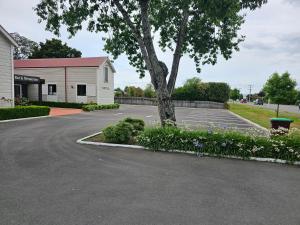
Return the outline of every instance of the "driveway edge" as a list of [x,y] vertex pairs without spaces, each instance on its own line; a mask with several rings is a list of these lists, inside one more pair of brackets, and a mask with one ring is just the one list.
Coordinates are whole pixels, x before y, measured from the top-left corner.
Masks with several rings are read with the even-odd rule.
[[43,118],[52,117],[49,115],[45,116],[32,117],[20,118],[16,119],[4,120],[0,120],[0,123],[4,123],[18,121],[30,120],[35,119]]
[[[254,161],[263,162],[267,162],[283,164],[300,165],[300,161],[290,162],[286,160],[277,159],[271,158],[262,158],[256,157],[244,158],[236,156],[217,155],[213,154],[203,153],[199,153],[191,151],[171,150],[170,152],[180,153],[189,154],[193,155],[210,157],[219,158],[235,159],[244,160]],[[147,148],[143,147],[144,146],[134,145],[118,144],[108,143],[98,142],[84,141],[84,140],[102,133],[102,131],[90,135],[77,140],[76,143],[81,144],[99,146],[118,147],[147,150]]]

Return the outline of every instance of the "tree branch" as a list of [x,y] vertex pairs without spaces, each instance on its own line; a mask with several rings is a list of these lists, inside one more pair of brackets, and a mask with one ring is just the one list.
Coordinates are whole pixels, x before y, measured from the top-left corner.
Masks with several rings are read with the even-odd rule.
[[177,76],[178,72],[179,64],[182,54],[182,49],[185,37],[186,37],[186,31],[188,22],[189,14],[189,8],[187,5],[187,7],[183,12],[183,16],[179,30],[177,38],[177,43],[175,51],[173,57],[172,67],[171,72],[168,83],[167,87],[170,94],[172,93],[175,86]]
[[147,50],[149,59],[152,66],[152,69],[156,71],[153,73],[157,74],[161,72],[163,72],[163,70],[160,65],[155,50],[151,34],[151,28],[149,20],[149,11],[148,13],[149,7],[149,0],[139,0],[141,10],[142,30],[144,39],[143,39]]
[[150,62],[146,47],[142,37],[139,30],[136,27],[133,22],[132,22],[128,13],[123,7],[120,3],[119,0],[113,0],[113,2],[121,13],[124,19],[127,24],[131,29],[133,33],[137,40],[141,50],[141,52],[145,61],[147,68],[151,74],[151,62]]

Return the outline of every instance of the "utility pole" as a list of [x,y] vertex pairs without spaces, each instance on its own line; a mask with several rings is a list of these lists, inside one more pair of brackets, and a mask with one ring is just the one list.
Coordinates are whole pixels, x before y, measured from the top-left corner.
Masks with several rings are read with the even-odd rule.
[[250,102],[251,98],[252,85],[250,83],[249,88],[249,93],[248,102]]

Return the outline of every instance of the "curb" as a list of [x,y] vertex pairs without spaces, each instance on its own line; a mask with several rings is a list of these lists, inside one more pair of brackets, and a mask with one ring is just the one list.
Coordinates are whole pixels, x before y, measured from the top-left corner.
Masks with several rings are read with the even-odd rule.
[[0,123],[6,123],[10,122],[19,121],[29,120],[43,118],[52,117],[49,115],[47,116],[32,117],[21,118],[15,119],[5,120],[1,120]]
[[[243,160],[254,161],[263,162],[267,162],[283,164],[300,165],[300,161],[290,162],[286,160],[271,158],[264,158],[254,157],[244,158],[237,156],[218,155],[206,153],[200,153],[201,155],[202,156],[218,158],[236,159]],[[85,137],[77,140],[76,143],[81,144],[98,146],[119,147],[137,149],[147,150],[149,148],[142,147],[144,146],[134,145],[118,144],[108,143],[98,142],[84,141],[84,140],[102,133],[102,131],[101,131]],[[200,156],[199,153],[191,151],[171,150],[169,152],[188,154]]]
[[253,125],[260,129],[265,130],[263,131],[269,132],[269,130],[267,128],[263,127],[258,124],[251,121],[233,112],[229,110],[228,111],[228,112],[244,121]]

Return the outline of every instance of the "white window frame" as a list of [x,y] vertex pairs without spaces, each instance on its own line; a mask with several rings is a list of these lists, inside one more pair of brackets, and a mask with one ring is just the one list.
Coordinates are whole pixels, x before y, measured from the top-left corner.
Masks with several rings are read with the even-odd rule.
[[[88,84],[86,83],[76,83],[76,97],[87,97],[87,88]],[[78,96],[78,85],[85,85],[86,87],[86,95],[84,96]]]
[[[57,96],[58,88],[57,83],[47,83],[47,95],[50,96]],[[55,85],[56,86],[56,90],[55,94],[49,94],[49,85]]]

